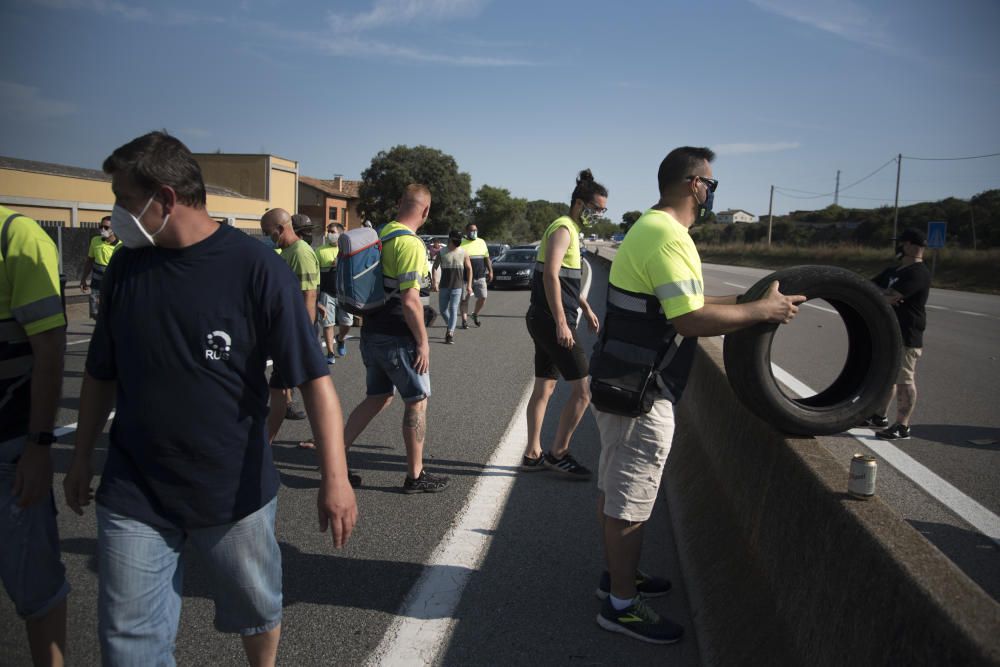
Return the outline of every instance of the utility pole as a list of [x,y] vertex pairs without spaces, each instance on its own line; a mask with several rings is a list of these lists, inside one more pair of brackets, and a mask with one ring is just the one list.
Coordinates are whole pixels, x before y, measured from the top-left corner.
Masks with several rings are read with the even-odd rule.
[[835,192],[834,205],[837,206],[839,202],[839,189],[840,175],[841,171],[837,169]]
[[894,246],[897,235],[898,215],[898,211],[899,195],[902,158],[901,153],[897,155],[897,173],[895,197],[894,215],[893,224],[893,238],[890,245]]
[[774,186],[772,185],[770,189],[769,214],[768,212],[768,224],[767,245],[770,246],[771,244],[772,233],[773,209],[773,202]]

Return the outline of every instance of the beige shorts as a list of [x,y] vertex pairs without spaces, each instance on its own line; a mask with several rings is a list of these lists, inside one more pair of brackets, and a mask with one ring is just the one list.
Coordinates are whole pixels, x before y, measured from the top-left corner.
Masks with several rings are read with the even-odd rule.
[[906,385],[915,383],[915,373],[917,361],[922,355],[922,348],[916,348],[904,347],[903,350],[902,360],[899,373],[897,377],[896,384]]
[[[487,282],[486,278],[481,278],[472,281],[473,295],[478,299],[487,299]],[[469,298],[468,294],[463,288],[462,295],[462,301],[467,301]]]
[[662,398],[655,401],[650,412],[638,418],[631,418],[593,410],[599,430],[602,444],[598,473],[598,487],[605,497],[603,513],[609,517],[631,522],[643,522],[648,520],[657,497],[665,463],[670,450],[675,426],[673,404]]

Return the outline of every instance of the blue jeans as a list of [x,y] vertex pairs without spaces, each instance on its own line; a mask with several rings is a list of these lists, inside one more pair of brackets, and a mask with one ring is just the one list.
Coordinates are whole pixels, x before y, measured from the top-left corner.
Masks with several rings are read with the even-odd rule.
[[116,513],[102,505],[97,505],[99,587],[98,616],[102,661],[105,665],[124,666],[174,665],[173,653],[180,612],[183,575],[182,553],[189,540],[199,553],[199,563],[206,568],[214,588],[215,626],[219,631],[251,635],[266,632],[280,625],[282,608],[281,579],[281,556],[274,532],[276,497],[256,512],[234,523],[191,530],[157,528]]
[[458,323],[459,307],[464,288],[440,288],[439,304],[440,309],[445,320],[448,332],[454,332]]
[[363,333],[360,346],[363,360],[366,367],[367,396],[380,396],[391,395],[395,387],[404,402],[411,403],[428,398],[431,394],[429,373],[419,374],[412,368],[416,353],[416,345],[412,337],[370,333]]
[[45,615],[66,597],[70,589],[62,562],[56,520],[56,509],[52,494],[26,508],[17,507],[17,498],[11,495],[16,475],[16,461],[27,439],[23,436],[0,443],[0,577],[18,615],[27,620],[37,619]]

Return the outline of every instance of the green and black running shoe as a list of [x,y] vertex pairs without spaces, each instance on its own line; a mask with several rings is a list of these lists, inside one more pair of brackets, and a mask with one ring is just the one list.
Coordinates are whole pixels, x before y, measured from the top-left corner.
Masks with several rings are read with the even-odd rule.
[[622,610],[615,610],[609,597],[602,604],[601,610],[596,619],[597,623],[606,630],[623,634],[636,639],[650,643],[659,644],[668,644],[678,642],[682,637],[684,632],[682,627],[659,615],[644,602],[641,598],[637,598],[630,606]]

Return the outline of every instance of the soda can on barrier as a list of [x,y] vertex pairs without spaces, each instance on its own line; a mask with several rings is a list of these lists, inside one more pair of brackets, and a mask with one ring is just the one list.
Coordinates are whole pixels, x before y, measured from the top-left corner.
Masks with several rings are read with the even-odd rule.
[[851,460],[848,487],[848,493],[854,497],[864,499],[871,498],[875,493],[877,462],[874,456],[860,454],[855,454]]

